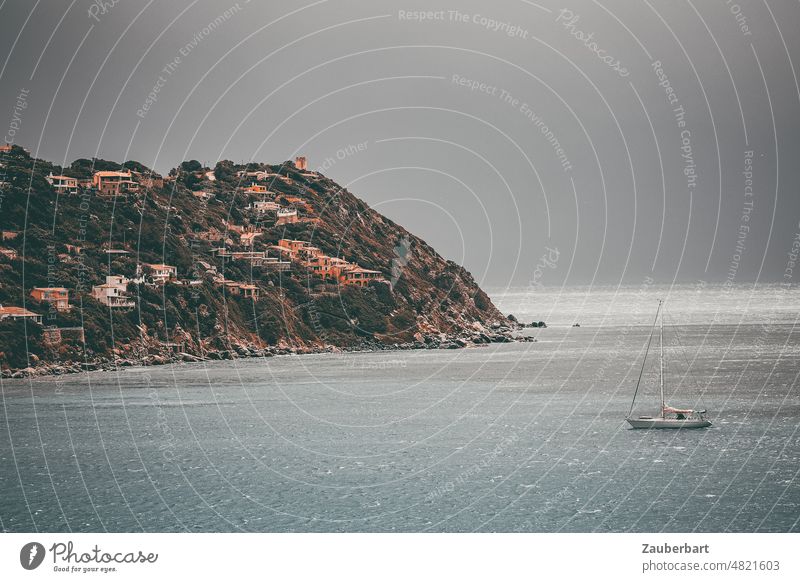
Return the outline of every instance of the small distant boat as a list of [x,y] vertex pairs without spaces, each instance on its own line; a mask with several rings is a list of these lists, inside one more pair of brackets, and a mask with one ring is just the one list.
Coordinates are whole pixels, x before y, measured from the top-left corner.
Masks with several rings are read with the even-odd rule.
[[[663,310],[663,301],[660,300],[648,341],[647,347],[628,416],[625,418],[633,429],[659,429],[704,428],[712,425],[705,417],[706,410],[699,410],[676,408],[666,405],[664,393],[665,377],[664,373]],[[656,417],[650,416],[640,416],[634,419],[631,415],[642,378],[645,365],[654,334],[656,323],[660,323],[660,362],[659,371],[660,393],[660,416]]]

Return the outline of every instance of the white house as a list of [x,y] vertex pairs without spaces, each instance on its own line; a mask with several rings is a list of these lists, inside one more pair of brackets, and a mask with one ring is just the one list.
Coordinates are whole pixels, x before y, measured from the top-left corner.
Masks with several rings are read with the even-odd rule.
[[114,308],[129,308],[134,307],[135,303],[131,300],[127,294],[127,286],[130,280],[123,276],[106,276],[106,283],[101,285],[93,286],[92,291],[92,297],[104,305]]
[[170,280],[177,278],[177,267],[164,264],[152,264],[144,263],[143,266],[147,267],[150,271],[149,275],[153,282],[157,284],[163,284]]
[[268,213],[280,211],[281,207],[279,204],[271,200],[258,200],[250,204],[247,208],[255,214],[260,216]]
[[77,194],[78,190],[78,179],[61,175],[53,175],[52,172],[45,178],[58,194]]

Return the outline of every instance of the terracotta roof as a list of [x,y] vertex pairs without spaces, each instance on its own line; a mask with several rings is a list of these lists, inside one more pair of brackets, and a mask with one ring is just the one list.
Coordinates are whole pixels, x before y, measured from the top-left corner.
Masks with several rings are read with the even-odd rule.
[[96,171],[93,176],[106,177],[118,176],[121,177],[130,177],[133,175],[129,172],[125,171]]
[[176,267],[174,266],[163,264],[155,264],[143,263],[147,266],[154,269],[176,269]]
[[24,308],[20,307],[12,306],[8,307],[4,306],[0,306],[0,316],[10,316],[33,317],[39,317],[39,315]]

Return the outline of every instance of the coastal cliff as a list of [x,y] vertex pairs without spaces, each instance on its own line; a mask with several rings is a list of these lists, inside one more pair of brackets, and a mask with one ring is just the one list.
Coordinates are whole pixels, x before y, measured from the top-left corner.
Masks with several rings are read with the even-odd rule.
[[116,163],[97,159],[81,159],[64,168],[34,158],[19,146],[2,151],[2,240],[0,244],[0,362],[4,376],[66,372],[115,366],[338,350],[460,347],[509,339],[511,325],[463,267],[442,258],[425,242],[381,214],[325,176],[305,169],[305,159],[275,165],[220,162],[208,169],[195,161],[185,162],[163,177],[137,162]]

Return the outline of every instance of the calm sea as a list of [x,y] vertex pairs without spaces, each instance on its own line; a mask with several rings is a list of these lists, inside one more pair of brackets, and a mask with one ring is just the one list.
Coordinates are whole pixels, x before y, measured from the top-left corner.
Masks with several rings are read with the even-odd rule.
[[[298,356],[141,368],[46,379],[2,381],[0,432],[0,528],[7,531],[792,531],[800,530],[800,426],[798,293],[777,287],[682,287],[572,288],[568,290],[491,290],[499,307],[525,321],[547,321],[549,328],[526,330],[539,341],[469,349],[338,355]],[[634,431],[625,422],[659,296],[666,299],[667,398],[673,405],[707,407],[714,426],[698,431]],[[648,358],[634,412],[657,412],[657,361]]]

